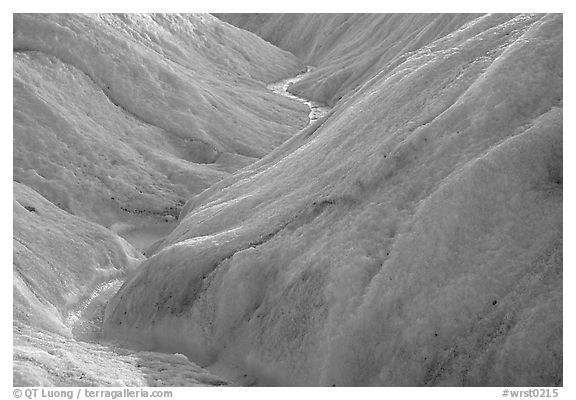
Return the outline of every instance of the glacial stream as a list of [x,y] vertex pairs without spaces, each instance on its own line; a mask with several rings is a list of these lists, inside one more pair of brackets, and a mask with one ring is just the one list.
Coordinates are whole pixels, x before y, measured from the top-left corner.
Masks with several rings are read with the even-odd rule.
[[[169,234],[177,226],[177,221],[170,223],[162,223],[131,228],[113,229],[117,234],[121,236],[129,242],[139,251],[144,253],[146,248]],[[293,77],[284,79],[267,85],[268,89],[275,93],[306,104],[310,110],[308,117],[309,117],[309,125],[326,114],[332,109],[324,104],[297,96],[288,91],[291,85],[302,80],[312,72],[313,67],[307,65],[307,70]]]
[[318,119],[324,116],[330,111],[330,107],[318,102],[299,97],[289,92],[288,90],[291,85],[302,80],[314,70],[311,66],[307,66],[306,72],[303,72],[294,77],[285,79],[268,85],[267,88],[277,94],[302,102],[308,106],[310,110],[309,117],[309,124],[311,124]]
[[[143,375],[146,384],[156,386],[173,385],[177,386],[200,385],[218,386],[231,384],[254,385],[254,379],[230,366],[218,363],[205,369],[199,367],[189,362],[184,356],[124,349],[101,341],[100,330],[103,322],[104,310],[107,303],[121,286],[123,282],[116,277],[98,286],[91,295],[66,317],[66,323],[74,337],[67,345],[75,347],[74,352],[78,354],[88,354],[93,361],[95,371],[103,364],[112,364],[116,368],[120,365],[127,369],[127,376],[117,379],[120,384],[144,384],[141,380],[131,378],[130,374]],[[142,253],[154,242],[163,238],[175,228],[178,222],[172,222],[116,231]],[[323,116],[331,109],[323,104],[293,95],[288,90],[291,85],[305,78],[311,71],[311,67],[307,67],[307,71],[295,76],[268,85],[267,88],[275,93],[305,103],[309,108],[309,125]],[[137,364],[136,369],[130,364]]]

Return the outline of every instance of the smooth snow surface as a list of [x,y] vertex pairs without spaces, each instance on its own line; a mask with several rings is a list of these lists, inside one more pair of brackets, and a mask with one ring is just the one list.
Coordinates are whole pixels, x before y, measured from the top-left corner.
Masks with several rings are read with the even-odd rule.
[[[201,366],[227,366],[255,378],[255,385],[440,385],[537,386],[562,385],[562,15],[495,15],[477,17],[425,15],[375,18],[372,25],[351,24],[350,29],[372,31],[379,26],[375,41],[403,39],[392,56],[367,52],[351,55],[352,65],[375,65],[366,79],[355,79],[353,85],[333,85],[325,95],[302,96],[319,100],[345,95],[331,111],[263,158],[187,201],[178,224],[107,305],[103,330],[105,336],[146,349],[182,353]],[[316,77],[333,72],[327,80],[335,82],[345,78],[324,65],[318,49],[310,49],[310,59],[319,59]],[[334,51],[357,48],[355,40],[341,38]],[[320,15],[314,25],[303,15],[305,26],[324,26]],[[321,78],[309,89],[318,94]]]

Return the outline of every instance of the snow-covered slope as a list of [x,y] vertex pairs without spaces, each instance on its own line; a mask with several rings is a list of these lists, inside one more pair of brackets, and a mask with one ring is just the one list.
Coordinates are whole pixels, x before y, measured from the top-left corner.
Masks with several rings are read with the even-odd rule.
[[455,31],[479,15],[469,14],[279,14],[214,14],[222,19],[234,25],[253,32],[277,46],[291,52],[307,63],[319,66],[309,77],[291,87],[291,91],[305,97],[332,105],[378,72],[391,70],[403,62],[415,51],[437,39]]
[[[223,366],[255,377],[260,384],[311,385],[562,385],[562,15],[488,15],[477,19],[386,66],[324,117],[259,161],[193,198],[184,209],[178,226],[107,305],[104,334],[142,348],[178,352],[203,365]],[[440,17],[427,16],[431,24]]]
[[14,179],[33,188],[63,209],[107,226],[121,222],[131,224],[162,222],[178,216],[179,208],[188,198],[240,168],[267,154],[306,124],[308,109],[298,102],[275,95],[266,89],[266,84],[297,73],[306,68],[294,56],[271,45],[253,34],[228,25],[209,15],[82,15],[72,14],[28,15],[14,14]]

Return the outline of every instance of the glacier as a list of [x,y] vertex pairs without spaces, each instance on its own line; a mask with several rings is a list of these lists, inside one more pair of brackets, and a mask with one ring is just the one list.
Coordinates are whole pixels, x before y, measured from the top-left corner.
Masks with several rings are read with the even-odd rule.
[[[562,14],[164,15],[51,15],[14,15],[14,382],[19,385],[166,386],[563,386],[563,18]],[[300,99],[328,106],[324,115],[309,122],[310,109]],[[314,69],[287,88],[286,84],[310,65]],[[277,81],[293,95],[275,95]]]
[[246,373],[264,385],[387,385],[391,386],[454,385],[526,386],[562,384],[562,15],[486,15],[414,51],[398,65],[383,69],[321,119],[267,156],[191,199],[184,208],[178,225],[107,305],[104,331],[109,337],[122,338],[141,348],[182,352],[203,366],[226,364]]
[[274,95],[266,88],[266,84],[300,72],[304,66],[296,57],[269,44],[254,35],[224,23],[209,15],[13,14],[13,162],[14,196],[13,228],[14,332],[14,385],[105,386],[217,386],[229,384],[189,361],[185,356],[127,350],[112,343],[102,343],[101,328],[105,304],[142,261],[147,247],[175,227],[181,207],[189,197],[264,155],[307,124],[304,104]]
[[261,81],[272,82],[293,74],[305,67],[293,56],[276,48],[253,35],[223,23],[211,16],[62,14],[38,15],[14,14],[14,177],[19,182],[25,183],[65,210],[120,231],[130,227],[161,224],[178,216],[178,210],[188,198],[266,154],[307,124],[302,114],[306,106],[272,94]]

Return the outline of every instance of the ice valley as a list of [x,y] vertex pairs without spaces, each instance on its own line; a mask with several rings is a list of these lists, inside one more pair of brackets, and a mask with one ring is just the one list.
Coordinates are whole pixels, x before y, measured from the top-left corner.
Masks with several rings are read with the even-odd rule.
[[[562,386],[562,109],[562,14],[414,14],[36,15],[14,14],[14,325],[14,386],[182,386],[211,385],[384,386]],[[315,68],[296,79],[310,64]]]

